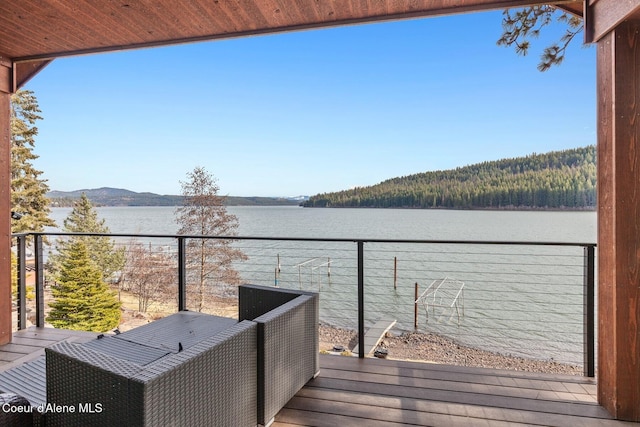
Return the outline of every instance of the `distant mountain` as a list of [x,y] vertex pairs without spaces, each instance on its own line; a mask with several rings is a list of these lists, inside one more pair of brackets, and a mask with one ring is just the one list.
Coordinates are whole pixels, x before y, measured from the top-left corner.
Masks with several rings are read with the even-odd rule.
[[594,209],[596,202],[596,153],[595,146],[574,149],[480,163],[450,170],[426,172],[387,180],[375,185],[336,192],[320,194],[311,197],[302,206],[309,207],[443,208],[460,209],[562,209],[573,210]]
[[[67,192],[59,191],[52,191],[46,194],[50,200],[53,207],[63,207],[73,206],[73,201],[81,197],[82,193],[85,193],[88,199],[96,206],[178,206],[182,204],[182,196],[176,195],[163,195],[147,192],[139,193],[124,189],[104,187],[96,189],[85,189]],[[229,196],[227,199],[227,206],[256,206],[279,205],[298,205],[304,199],[293,198],[261,197],[247,197]]]

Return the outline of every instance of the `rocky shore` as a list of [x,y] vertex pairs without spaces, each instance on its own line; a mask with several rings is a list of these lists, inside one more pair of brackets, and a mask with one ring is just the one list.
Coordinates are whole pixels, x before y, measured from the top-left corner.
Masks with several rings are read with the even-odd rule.
[[[582,366],[568,365],[550,361],[531,359],[501,354],[461,345],[450,339],[434,334],[409,332],[399,335],[387,334],[381,343],[381,347],[387,350],[387,358],[464,366],[482,367],[500,369],[558,374],[583,375]],[[332,352],[334,346],[342,346],[348,355],[357,343],[357,331],[333,327],[326,325],[320,325],[319,330],[320,352]],[[135,311],[137,302],[127,296],[123,295],[123,304],[123,323],[119,329],[123,331],[136,327],[175,311],[175,307],[154,307],[153,313],[143,314]],[[209,313],[232,318],[237,314],[237,306],[235,300],[222,299],[211,305],[217,308]]]
[[[462,346],[451,340],[435,334],[415,333],[410,332],[396,336],[389,334],[383,338],[380,346],[388,351],[387,359],[393,359],[408,360],[464,366],[468,366],[556,374],[583,375],[582,366],[563,364],[552,361],[538,360],[500,354],[471,347]],[[342,346],[346,350],[352,350],[357,342],[357,335],[355,331],[321,325],[319,332],[320,352],[332,352],[334,346]]]

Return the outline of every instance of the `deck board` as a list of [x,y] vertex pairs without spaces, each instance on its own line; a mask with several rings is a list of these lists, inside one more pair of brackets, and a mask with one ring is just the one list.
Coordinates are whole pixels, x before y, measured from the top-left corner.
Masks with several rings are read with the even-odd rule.
[[465,393],[475,393],[509,397],[520,397],[553,401],[560,400],[593,401],[593,396],[585,394],[575,394],[567,392],[561,392],[534,387],[531,383],[521,387],[507,387],[481,383],[465,382],[446,380],[427,379],[412,377],[397,376],[385,374],[354,372],[340,370],[324,369],[324,378],[333,378],[351,381],[365,381],[388,386],[396,385],[407,387],[428,388]]
[[408,398],[401,399],[385,396],[372,397],[353,393],[337,393],[331,390],[306,390],[290,401],[286,408],[293,409],[347,415],[362,418],[373,411],[381,412],[375,416],[382,420],[397,422],[409,422],[418,425],[429,425],[434,423],[444,425],[483,425],[488,422],[490,426],[502,423],[514,424],[571,426],[582,425],[586,427],[593,426],[606,425],[610,420],[596,419],[541,412],[514,410],[455,403],[430,401]]
[[[502,426],[537,425],[571,427],[578,425],[582,427],[636,426],[640,424],[616,421],[596,402],[596,384],[594,380],[582,377],[442,365],[372,358],[360,359],[353,357],[320,355],[320,375],[305,386],[276,416],[273,427],[314,426],[425,426]],[[96,334],[43,328],[32,328],[15,333],[12,344],[0,346],[0,371],[19,365],[42,354],[45,347],[64,340],[83,341],[95,338]]]
[[593,379],[576,376],[558,375],[429,364],[371,358],[361,359],[342,356],[321,355],[321,374],[305,386],[276,417],[274,427],[284,427],[293,425],[316,426],[406,425],[465,426],[502,426],[532,425],[584,427],[638,425],[614,420],[596,401],[596,385]]
[[98,334],[91,332],[63,330],[52,328],[43,328],[31,327],[27,329],[18,331],[13,334],[11,343],[0,345],[0,371],[2,371],[32,360],[40,356],[44,355],[44,348],[61,341],[69,340],[76,341],[85,341],[95,338]]

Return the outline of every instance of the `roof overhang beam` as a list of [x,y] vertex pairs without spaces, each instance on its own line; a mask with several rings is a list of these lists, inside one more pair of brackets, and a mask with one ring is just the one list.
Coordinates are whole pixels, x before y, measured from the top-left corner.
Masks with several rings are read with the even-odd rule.
[[640,0],[585,0],[584,10],[585,24],[585,43],[597,42],[623,22],[629,20],[636,20],[640,19]]

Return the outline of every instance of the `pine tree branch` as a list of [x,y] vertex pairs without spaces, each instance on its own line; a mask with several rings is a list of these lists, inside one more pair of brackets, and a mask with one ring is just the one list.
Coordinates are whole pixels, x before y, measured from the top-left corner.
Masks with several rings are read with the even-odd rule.
[[559,41],[544,49],[537,67],[539,71],[546,71],[555,65],[560,65],[564,59],[567,48],[576,35],[583,31],[583,22],[579,17],[571,16],[566,13],[559,13],[555,7],[547,5],[538,5],[514,11],[508,9],[503,12],[503,34],[496,42],[498,46],[514,47],[516,54],[524,56],[528,54],[531,45],[529,40],[539,36],[543,28],[555,22],[561,23],[569,27]]

